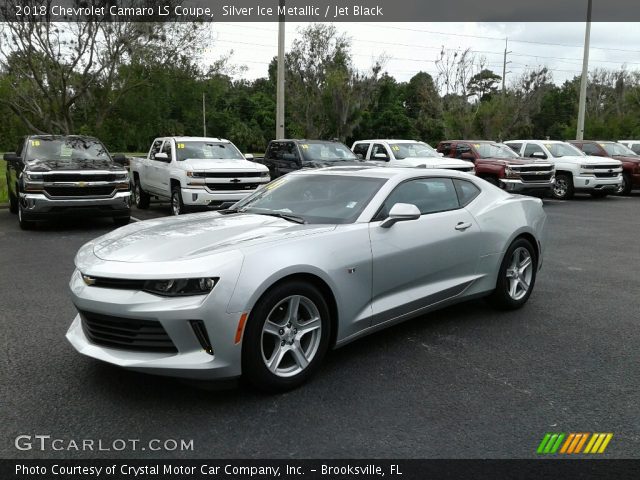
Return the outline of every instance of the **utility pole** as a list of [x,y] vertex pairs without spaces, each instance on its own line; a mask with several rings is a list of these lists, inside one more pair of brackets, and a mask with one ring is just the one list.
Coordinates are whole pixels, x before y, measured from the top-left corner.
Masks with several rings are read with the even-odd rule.
[[503,62],[502,86],[502,91],[503,95],[505,94],[506,90],[506,74],[510,72],[506,72],[507,64],[512,62],[507,62],[507,55],[512,52],[508,51],[508,38],[505,38],[505,46]]
[[582,75],[581,79],[579,103],[578,121],[577,126],[576,140],[583,140],[584,136],[585,111],[586,107],[586,98],[588,78],[589,51],[592,9],[592,0],[588,0],[587,18],[584,47],[583,62]]
[[202,105],[203,125],[203,136],[206,137],[206,123],[205,104],[205,94],[203,91],[202,98]]
[[278,40],[278,52],[277,75],[277,98],[276,121],[276,139],[281,139],[285,137],[285,130],[284,126],[285,122],[285,70],[284,66],[285,20],[284,10],[285,4],[285,0],[279,0],[279,7],[281,11],[279,17]]

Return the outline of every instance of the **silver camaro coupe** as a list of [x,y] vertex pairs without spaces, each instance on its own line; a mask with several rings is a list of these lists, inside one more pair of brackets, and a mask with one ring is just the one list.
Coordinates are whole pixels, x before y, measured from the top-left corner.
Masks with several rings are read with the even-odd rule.
[[272,182],[227,210],[140,222],[116,230],[82,246],[75,259],[76,269],[69,283],[77,314],[66,337],[80,353],[112,364],[142,372],[196,379],[244,378],[259,388],[273,391],[291,389],[309,378],[318,368],[327,350],[426,312],[483,295],[500,309],[515,309],[524,305],[531,293],[543,259],[546,217],[540,199],[511,195],[474,176],[450,170],[345,166],[314,170],[300,170]]

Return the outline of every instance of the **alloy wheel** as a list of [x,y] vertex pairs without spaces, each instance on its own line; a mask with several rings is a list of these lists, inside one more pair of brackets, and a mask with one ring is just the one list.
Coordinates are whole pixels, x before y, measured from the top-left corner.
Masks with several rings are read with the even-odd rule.
[[506,271],[508,291],[509,296],[515,301],[522,299],[528,292],[530,288],[533,275],[533,261],[530,253],[525,247],[519,247],[513,252],[509,266]]
[[317,354],[322,335],[322,323],[318,307],[308,298],[300,295],[294,295],[281,300],[270,312],[263,326],[261,337],[261,350],[264,363],[270,372],[280,377],[292,377],[305,370]]
[[556,182],[553,190],[556,197],[562,198],[566,196],[568,189],[567,181],[563,178],[559,178],[561,179],[556,179]]
[[180,199],[177,193],[173,193],[171,201],[172,213],[175,217],[181,214]]

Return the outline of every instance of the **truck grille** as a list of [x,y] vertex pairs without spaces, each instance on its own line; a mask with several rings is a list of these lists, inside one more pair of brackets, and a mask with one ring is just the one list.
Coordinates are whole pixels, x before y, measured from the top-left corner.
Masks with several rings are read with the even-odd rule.
[[223,184],[219,183],[207,183],[207,189],[214,191],[236,191],[253,190],[257,188],[261,183],[228,183]]
[[111,196],[114,191],[114,186],[102,186],[94,187],[90,186],[84,187],[73,187],[45,186],[44,190],[50,197],[80,197],[103,196]]
[[608,172],[610,171],[602,172],[596,171],[595,174],[596,177],[601,178],[613,178],[618,176],[619,174],[619,172]]
[[110,348],[150,352],[156,352],[177,353],[177,349],[160,323],[156,321],[132,319],[115,317],[91,312],[81,311],[82,327],[85,334],[92,343]]
[[258,171],[254,172],[195,172],[193,176],[199,178],[255,178],[261,178],[262,173]]
[[531,182],[535,183],[540,182],[546,182],[550,181],[553,175],[551,172],[547,173],[546,172],[542,174],[526,174],[526,173],[521,175],[521,178],[523,182]]

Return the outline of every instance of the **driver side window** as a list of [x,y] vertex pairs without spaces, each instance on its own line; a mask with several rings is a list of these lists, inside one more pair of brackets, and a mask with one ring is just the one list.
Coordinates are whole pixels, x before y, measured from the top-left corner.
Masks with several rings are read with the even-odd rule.
[[155,160],[155,154],[160,152],[163,142],[162,138],[154,142],[151,148],[149,156],[150,159]]
[[389,155],[384,145],[380,144],[374,144],[371,155],[372,160],[373,159],[377,159],[376,155],[384,155],[384,158],[380,157],[379,160],[389,160]]
[[161,152],[166,154],[169,162],[172,161],[172,153],[171,142],[172,141],[168,140],[164,142]]
[[463,159],[462,158],[464,154],[471,153],[471,148],[469,145],[465,144],[458,144],[456,147],[456,153],[455,158],[459,159]]
[[[526,145],[523,156],[526,157],[533,157],[535,156],[539,158],[546,158],[546,154],[545,154],[543,149],[539,146],[538,145],[530,143]],[[533,154],[538,154],[536,155]]]
[[450,178],[426,178],[407,181],[398,186],[389,196],[374,219],[376,221],[383,220],[387,218],[392,207],[397,203],[413,204],[419,209],[422,215],[458,209],[460,205],[453,182]]

